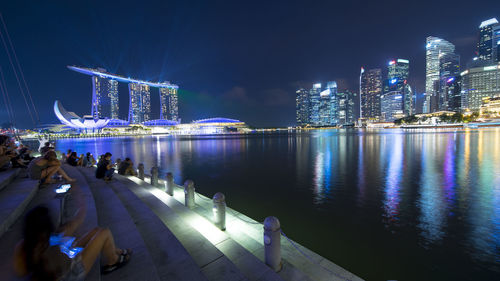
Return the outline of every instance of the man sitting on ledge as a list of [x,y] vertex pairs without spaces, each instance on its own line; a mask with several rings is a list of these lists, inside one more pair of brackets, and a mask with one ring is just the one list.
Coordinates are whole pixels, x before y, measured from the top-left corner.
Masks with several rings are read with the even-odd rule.
[[112,154],[108,152],[107,152],[101,161],[99,161],[98,166],[96,172],[96,178],[100,179],[102,178],[106,181],[110,181],[112,178],[113,174],[115,170],[114,168],[114,164],[111,163],[111,158]]
[[135,176],[136,174],[136,173],[133,167],[133,163],[130,158],[126,157],[125,161],[121,162],[118,168],[118,173],[121,175],[130,175]]

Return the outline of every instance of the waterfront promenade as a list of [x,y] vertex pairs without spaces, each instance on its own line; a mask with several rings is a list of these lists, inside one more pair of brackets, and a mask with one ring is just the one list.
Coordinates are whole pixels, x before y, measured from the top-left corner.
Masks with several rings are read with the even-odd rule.
[[[77,179],[76,185],[87,198],[88,212],[86,220],[79,234],[95,226],[108,227],[114,234],[117,245],[134,249],[133,258],[127,266],[109,275],[100,275],[99,268],[96,264],[88,276],[87,280],[269,280],[361,280],[361,279],[322,257],[281,235],[281,243],[282,269],[277,273],[264,263],[263,225],[228,207],[226,214],[226,231],[221,231],[213,223],[212,200],[196,193],[194,207],[189,208],[184,205],[184,191],[181,186],[175,185],[172,197],[164,192],[164,181],[160,179],[157,187],[150,184],[152,180],[147,176],[142,180],[136,177],[118,175],[109,183],[95,179],[95,168],[79,168],[63,165],[69,176]],[[37,182],[25,178],[24,173],[17,170],[11,170],[0,173],[0,199],[2,228],[0,234],[0,271],[4,280],[16,280],[13,274],[11,260],[14,246],[21,236],[22,218],[25,212],[35,205],[46,204],[63,214],[63,219],[68,219],[75,211],[71,196],[68,196],[64,209],[60,210],[59,200],[54,198],[54,185],[39,190]],[[282,230],[286,230],[286,226],[282,226]]]

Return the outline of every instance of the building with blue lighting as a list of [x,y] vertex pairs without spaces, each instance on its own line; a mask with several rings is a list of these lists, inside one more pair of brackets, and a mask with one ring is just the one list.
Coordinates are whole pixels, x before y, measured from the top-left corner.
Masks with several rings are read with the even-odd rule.
[[438,98],[439,93],[440,67],[440,57],[447,54],[451,54],[455,52],[455,46],[451,43],[443,39],[431,36],[426,38],[426,71],[425,94],[425,98],[423,104],[423,113],[428,113],[436,111],[440,108],[436,103],[439,99]]
[[500,38],[500,34],[496,34],[500,29],[500,24],[496,18],[492,18],[482,22],[479,27],[479,38],[477,47],[478,49],[478,59],[481,61],[493,61],[497,60],[498,42],[494,40]]
[[[68,66],[69,69],[92,77],[93,88],[92,99],[92,108],[91,112],[94,119],[106,118],[114,120],[118,120],[118,114],[119,110],[118,105],[118,82],[128,83],[129,88],[129,99],[128,124],[142,124],[151,120],[151,88],[158,88],[160,99],[160,120],[166,120],[178,122],[178,86],[167,82],[153,82],[124,77],[116,74],[109,73],[104,69],[100,68],[96,69],[72,66]],[[113,123],[122,124],[124,123],[115,121]]]
[[[401,104],[401,108],[403,116],[408,116],[413,114],[414,109],[413,95],[412,90],[408,82],[409,74],[409,61],[405,59],[395,59],[389,61],[388,66],[388,75],[386,80],[384,80],[383,92],[383,96],[396,96],[398,95],[402,97]],[[393,111],[392,107],[388,107],[382,104],[383,101],[381,97],[381,115],[383,121],[389,121],[387,116],[395,115],[392,113],[384,112],[384,109],[391,108]],[[393,104],[392,100],[386,98],[386,101],[390,101],[392,105]]]
[[403,101],[403,92],[396,90],[395,91],[391,91],[384,93],[381,97],[381,121],[392,122],[396,120],[405,116],[403,109],[404,102]]

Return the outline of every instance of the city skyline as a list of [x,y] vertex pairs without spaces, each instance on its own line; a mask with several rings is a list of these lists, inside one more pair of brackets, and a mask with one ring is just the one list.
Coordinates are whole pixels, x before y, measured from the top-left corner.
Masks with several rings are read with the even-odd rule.
[[[171,19],[160,26],[154,18],[143,20],[133,16],[133,11],[125,4],[118,8],[107,3],[97,11],[87,4],[41,5],[34,2],[27,6],[7,2],[1,10],[31,91],[40,112],[49,112],[54,100],[59,99],[72,108],[71,102],[75,101],[75,112],[82,115],[89,113],[88,81],[66,70],[62,65],[79,64],[94,67],[101,66],[113,72],[160,81],[168,79],[182,86],[179,92],[179,118],[188,121],[213,116],[236,118],[256,126],[286,126],[295,124],[294,102],[296,89],[320,81],[337,81],[340,88],[356,92],[359,87],[359,69],[381,68],[389,58],[405,58],[411,62],[410,86],[417,95],[423,92],[425,79],[425,38],[429,36],[444,38],[454,44],[463,64],[473,57],[479,32],[478,28],[481,21],[500,16],[493,13],[500,4],[488,2],[490,8],[466,7],[460,3],[444,2],[435,4],[436,11],[446,7],[448,13],[426,11],[424,2],[405,5],[415,14],[426,13],[426,21],[419,25],[395,23],[403,17],[402,10],[389,4],[374,3],[361,7],[346,3],[336,5],[337,17],[326,18],[321,15],[331,4],[325,3],[321,5],[300,3],[293,3],[285,6],[275,3],[268,6],[267,11],[257,9],[258,4],[248,5],[229,3],[217,3],[211,8],[202,3],[191,5],[175,3],[158,4],[157,10],[169,13]],[[16,81],[9,72],[9,62],[3,53],[0,60],[11,95],[16,95]],[[24,102],[17,95],[15,102],[19,127],[32,127],[30,120],[22,114]],[[49,73],[60,81],[54,89],[44,89],[45,81],[49,81]],[[121,97],[119,107],[120,119],[127,119],[127,105]],[[371,16],[371,12],[381,14],[393,8],[395,17],[391,19]],[[296,15],[311,16],[312,21],[303,27]],[[40,123],[56,123],[55,117],[42,114]],[[219,21],[202,13],[206,8],[224,19]],[[140,42],[127,40],[142,32],[145,38]],[[139,8],[143,13],[155,15],[155,11],[145,6]],[[250,25],[249,16],[263,18],[254,26]],[[304,44],[309,38],[319,38],[317,44]],[[160,117],[159,109],[153,109],[152,120]],[[352,40],[339,40],[356,34],[365,34]],[[102,43],[92,45],[91,34]],[[369,23],[372,35],[362,32]],[[152,96],[152,103],[160,103],[159,97]],[[39,21],[41,17],[53,18],[48,21]],[[83,26],[82,22],[94,22],[89,26]],[[120,84],[118,92],[127,91]],[[29,53],[36,44],[38,51]],[[22,17],[15,17],[23,9]],[[248,40],[261,43],[251,45]],[[119,18],[128,18],[129,24]],[[218,30],[214,34],[207,30]]]

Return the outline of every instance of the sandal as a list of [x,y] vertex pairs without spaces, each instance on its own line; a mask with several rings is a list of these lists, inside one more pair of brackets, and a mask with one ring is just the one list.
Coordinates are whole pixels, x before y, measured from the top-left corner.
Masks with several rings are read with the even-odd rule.
[[130,259],[130,252],[127,252],[127,253],[125,256],[122,252],[121,256],[120,254],[118,260],[115,264],[111,265],[106,265],[101,267],[101,273],[104,274],[108,274],[122,267],[127,264]]
[[129,255],[132,255],[133,251],[130,249],[121,249],[122,252],[118,255],[126,256]]

